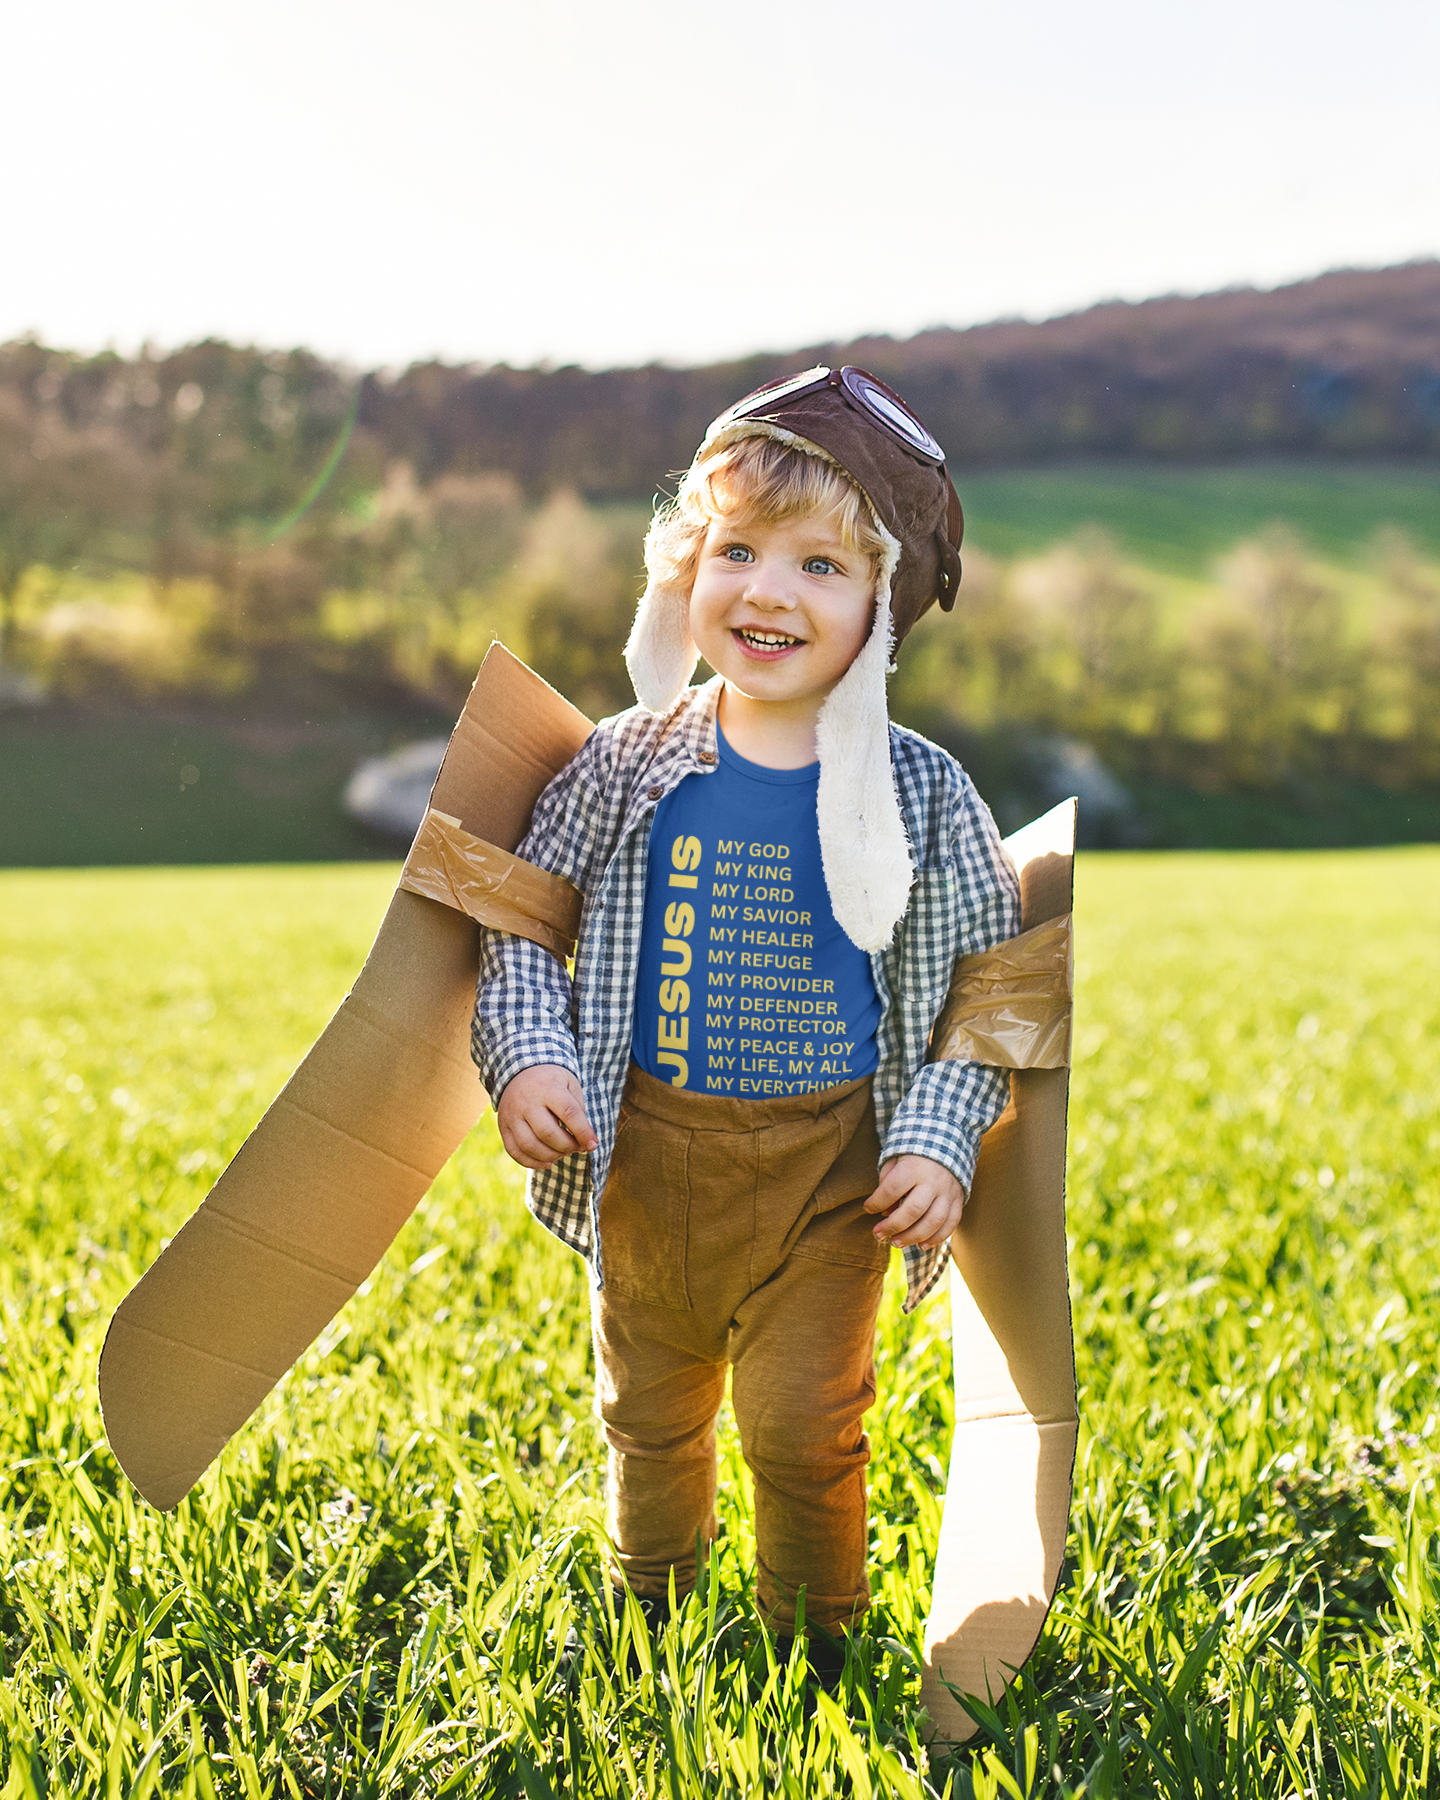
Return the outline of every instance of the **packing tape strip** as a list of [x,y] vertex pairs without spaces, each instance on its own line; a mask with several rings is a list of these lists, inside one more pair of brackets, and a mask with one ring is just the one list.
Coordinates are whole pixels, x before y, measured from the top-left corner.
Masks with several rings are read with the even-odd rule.
[[1012,1069],[1054,1069],[1070,1066],[1073,1005],[1073,916],[1067,913],[985,951],[959,959],[944,1007],[932,1033],[931,1060],[963,1060]]
[[574,955],[584,895],[569,882],[465,831],[456,817],[430,808],[421,826],[402,871],[400,887],[463,912],[479,923],[530,939],[566,962]]

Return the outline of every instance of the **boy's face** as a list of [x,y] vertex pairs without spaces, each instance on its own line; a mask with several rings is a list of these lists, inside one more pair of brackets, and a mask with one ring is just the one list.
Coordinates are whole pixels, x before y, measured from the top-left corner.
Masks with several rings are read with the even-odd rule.
[[712,521],[700,550],[690,601],[690,631],[702,655],[727,683],[754,701],[795,708],[819,707],[849,667],[870,636],[876,578],[868,556],[845,549],[833,515],[817,514],[773,524],[733,517]]

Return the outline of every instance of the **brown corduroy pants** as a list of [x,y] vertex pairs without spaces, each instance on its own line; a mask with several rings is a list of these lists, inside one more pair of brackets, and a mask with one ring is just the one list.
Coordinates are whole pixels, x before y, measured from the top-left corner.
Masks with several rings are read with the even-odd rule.
[[873,1332],[888,1256],[861,1205],[878,1184],[878,1146],[869,1079],[813,1094],[765,1101],[701,1096],[674,1089],[631,1066],[601,1212],[604,1287],[593,1297],[598,1409],[609,1445],[608,1520],[623,1577],[638,1594],[664,1596],[672,1572],[680,1594],[694,1586],[696,1542],[716,1535],[716,1417],[723,1398],[727,1365],[733,1365],[732,1402],[745,1458],[754,1478],[758,1603],[777,1629],[793,1629],[802,1586],[807,1622],[836,1631],[867,1608],[865,1471],[870,1447],[860,1422],[874,1399]]

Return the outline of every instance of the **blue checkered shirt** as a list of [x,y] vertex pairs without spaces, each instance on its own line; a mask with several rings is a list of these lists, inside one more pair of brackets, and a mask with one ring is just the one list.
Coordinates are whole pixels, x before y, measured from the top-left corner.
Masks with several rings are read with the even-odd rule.
[[[638,707],[603,722],[541,796],[517,855],[570,880],[585,896],[573,978],[553,955],[523,938],[483,927],[472,1053],[493,1100],[524,1067],[562,1065],[580,1084],[599,1147],[528,1175],[527,1200],[538,1221],[587,1258],[597,1285],[604,1279],[598,1219],[629,1062],[651,825],[657,803],[689,775],[715,772],[719,678],[686,693],[663,718]],[[968,1192],[981,1137],[1004,1109],[1009,1095],[1008,1072],[974,1063],[926,1060],[929,1040],[958,956],[990,948],[1019,931],[1019,886],[990,814],[962,769],[947,753],[910,731],[891,725],[892,764],[917,871],[908,906],[889,947],[870,956],[880,1007],[873,1095],[883,1159],[918,1154],[949,1167]],[[945,1265],[946,1251],[907,1248],[908,1311],[933,1289]]]

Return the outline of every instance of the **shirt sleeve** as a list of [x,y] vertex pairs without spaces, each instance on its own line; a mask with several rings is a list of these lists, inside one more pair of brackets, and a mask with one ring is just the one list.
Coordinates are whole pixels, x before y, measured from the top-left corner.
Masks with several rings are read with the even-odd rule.
[[[921,1155],[948,1167],[969,1193],[982,1136],[1003,1113],[1010,1094],[1009,1071],[970,1061],[924,1062],[892,1118],[881,1154],[885,1161],[906,1154]],[[961,915],[956,957],[988,949],[1020,932],[1020,885],[991,815],[967,778],[963,783],[953,822],[952,851]]]
[[[572,982],[567,968],[557,957],[526,938],[481,926],[476,1006],[471,1031],[471,1053],[492,1103],[497,1105],[509,1081],[525,1067],[553,1063],[580,1077],[574,1028]],[[599,851],[594,825],[602,810],[598,802],[607,748],[603,728],[598,728],[573,759],[549,784],[537,802],[529,831],[516,849],[516,856],[567,879],[588,893]]]
[[579,1079],[577,1049],[571,1018],[571,981],[568,972],[555,956],[529,940],[482,926],[476,1004],[471,1033],[471,1053],[492,1103],[497,1105],[510,1080],[523,1069],[540,1064],[558,1064]]

